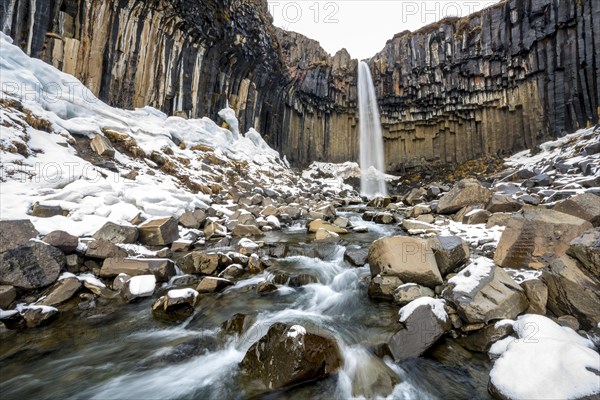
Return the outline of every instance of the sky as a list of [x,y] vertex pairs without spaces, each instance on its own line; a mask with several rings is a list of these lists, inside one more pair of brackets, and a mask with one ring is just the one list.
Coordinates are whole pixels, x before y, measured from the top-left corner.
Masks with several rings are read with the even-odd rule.
[[342,48],[346,48],[353,58],[363,59],[372,57],[384,47],[385,43],[397,33],[407,30],[413,31],[423,26],[437,21],[447,16],[464,16],[497,3],[498,0],[338,0],[331,1],[301,0],[269,0],[269,9],[274,18],[275,25],[284,29],[297,32],[320,42],[321,46],[332,55]]

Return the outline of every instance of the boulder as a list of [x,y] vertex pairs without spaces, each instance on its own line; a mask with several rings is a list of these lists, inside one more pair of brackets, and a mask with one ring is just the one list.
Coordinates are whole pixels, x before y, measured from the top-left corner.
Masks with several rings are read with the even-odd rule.
[[38,304],[42,305],[51,306],[56,306],[65,302],[70,299],[78,292],[82,285],[80,281],[74,277],[59,280],[48,290],[46,295]]
[[5,309],[9,308],[9,307],[16,298],[17,293],[14,287],[13,286],[5,285],[0,285],[0,309]]
[[48,218],[56,216],[68,216],[69,212],[68,210],[63,210],[60,206],[52,205],[41,204],[37,202],[32,205],[31,215],[37,217],[44,218]]
[[106,222],[99,230],[94,233],[93,238],[99,240],[101,240],[115,244],[124,243],[124,244],[135,243],[137,240],[139,235],[138,228],[132,225],[121,225],[111,222]]
[[59,230],[55,230],[46,235],[43,240],[46,243],[61,250],[63,252],[67,254],[72,253],[77,249],[79,242],[78,237],[71,235],[64,231]]
[[178,224],[176,219],[172,217],[161,217],[149,219],[138,226],[140,239],[144,244],[152,246],[162,246],[170,244],[179,238]]
[[214,236],[214,237],[227,236],[227,228],[221,224],[216,221],[211,219],[207,219],[204,229],[204,234],[207,240]]
[[590,222],[595,227],[600,227],[600,196],[590,193],[583,193],[562,201],[557,204],[553,207],[553,210],[568,214]]
[[199,251],[195,251],[188,254],[182,258],[177,262],[178,267],[186,274],[196,274],[211,275],[215,273],[219,266],[219,255],[215,253],[208,253]]
[[254,274],[258,274],[263,272],[264,268],[261,260],[258,256],[257,254],[251,254],[249,258],[248,259],[247,268],[249,273]]
[[339,234],[344,234],[348,232],[346,229],[326,222],[320,219],[315,219],[317,220],[310,221],[308,225],[308,233],[316,233],[319,229],[323,229],[327,231],[332,232]]
[[333,224],[341,228],[345,228],[349,226],[350,222],[348,218],[342,217],[336,217],[336,218],[333,222]]
[[388,212],[378,212],[373,218],[373,222],[380,224],[390,224],[395,223],[395,220],[394,215]]
[[464,179],[457,183],[454,188],[440,198],[437,207],[437,212],[440,214],[448,214],[453,213],[467,206],[474,204],[486,204],[492,199],[492,192],[488,189],[484,187],[475,179]]
[[543,269],[542,277],[548,288],[548,296],[547,307],[556,315],[562,315],[567,314],[572,315],[578,318],[583,328],[588,329],[597,325],[600,321],[600,283],[592,279],[582,271],[580,264],[574,259],[566,255],[558,257],[554,256],[547,260],[549,264]]
[[58,277],[61,270],[65,263],[65,258],[62,252],[58,249],[41,242],[35,241],[31,241],[26,244],[12,249],[0,254],[0,284],[9,285],[23,289],[36,289],[45,287],[55,282]]
[[53,319],[57,316],[58,312],[56,308],[48,306],[36,305],[26,306],[22,313],[23,317],[28,328],[34,328],[40,326],[46,325]]
[[463,320],[471,324],[484,323],[497,319],[513,319],[528,308],[527,298],[522,288],[501,268],[496,267],[492,260],[481,257],[475,260],[455,276],[448,280],[448,284],[442,294],[445,299],[456,307],[458,313]]
[[233,227],[232,231],[232,235],[235,237],[261,236],[265,233],[259,229],[256,225],[248,225],[238,224]]
[[501,321],[490,324],[475,332],[458,338],[457,341],[462,347],[470,351],[477,352],[487,352],[493,344],[513,333],[512,321]]
[[104,261],[101,269],[99,275],[103,277],[113,277],[122,273],[131,276],[148,275],[153,274],[158,282],[166,282],[176,274],[175,265],[171,260],[167,259],[133,258],[128,257],[126,258],[108,258]]
[[509,222],[513,215],[512,213],[496,213],[489,216],[486,226],[487,229],[490,229],[495,226],[503,226],[503,227],[507,226]]
[[344,255],[344,259],[353,266],[360,267],[364,266],[366,264],[368,255],[368,249],[357,247],[348,246],[345,250]]
[[525,268],[541,269],[545,265],[540,258],[548,253],[556,255],[561,255],[565,253],[569,246],[570,241],[579,236],[592,227],[591,223],[576,217],[553,210],[536,207],[525,207],[519,212],[514,214],[503,233],[500,240],[493,260],[500,266],[510,268]]
[[20,220],[0,220],[0,253],[4,253],[8,250],[24,245],[31,239],[36,237],[40,234],[34,227],[31,221],[27,219]]
[[403,306],[419,298],[424,297],[434,297],[435,295],[434,291],[426,287],[411,283],[406,284],[402,284],[397,287],[393,294],[393,299],[396,304]]
[[187,228],[194,229],[199,229],[203,224],[206,219],[206,213],[200,209],[196,209],[196,210],[183,213],[179,218],[179,223],[183,226]]
[[273,283],[265,280],[258,283],[256,288],[257,294],[261,295],[265,295],[272,292],[276,291],[278,289],[276,285]]
[[415,283],[432,288],[443,283],[432,249],[426,240],[401,236],[381,238],[373,242],[369,250],[368,259],[372,276],[396,276],[405,283]]
[[424,188],[416,188],[412,190],[403,198],[403,202],[408,205],[412,206],[425,202],[427,197],[427,190]]
[[239,264],[232,264],[227,267],[220,273],[219,272],[218,277],[227,279],[231,280],[235,280],[240,278],[244,275],[245,271],[243,266]]
[[227,279],[213,277],[204,277],[197,286],[196,291],[200,293],[210,293],[219,292],[230,286],[235,284],[231,281]]
[[90,146],[94,152],[101,156],[113,157],[115,153],[115,150],[107,137],[100,135],[96,135],[90,142]]
[[368,288],[368,296],[373,299],[385,300],[390,301],[394,300],[394,295],[395,291],[398,286],[402,285],[402,281],[396,276],[384,276],[378,275],[373,277]]
[[451,329],[450,319],[444,309],[444,304],[443,300],[426,297],[422,297],[413,301],[399,310],[400,322],[404,327],[393,335],[388,342],[389,349],[395,361],[411,357],[417,357],[422,354],[447,332]]
[[130,302],[136,299],[145,297],[149,297],[153,295],[156,287],[156,279],[154,275],[139,275],[133,277],[126,281],[121,291],[121,295],[125,301]]
[[199,294],[198,292],[192,289],[175,289],[173,290],[169,290],[166,295],[160,297],[152,306],[152,313],[154,318],[162,321],[175,322],[182,322],[193,314],[198,300]]
[[333,374],[342,366],[342,359],[340,351],[334,340],[307,332],[305,328],[299,325],[288,325],[280,323],[274,323],[269,329],[266,335],[250,347],[241,363],[242,373],[242,379],[247,389],[246,395],[251,396],[261,393],[278,390],[303,383],[324,378]]
[[339,235],[337,233],[331,232],[322,228],[319,228],[316,233],[315,236],[315,240],[335,240],[339,239]]
[[487,204],[485,209],[491,213],[496,213],[503,212],[510,213],[518,211],[522,208],[522,203],[514,199],[510,196],[503,194],[495,193]]
[[546,315],[546,308],[548,297],[548,289],[545,283],[538,279],[529,279],[524,281],[520,284],[524,291],[529,303],[529,307],[526,311],[527,314],[533,314]]
[[112,258],[123,258],[129,256],[126,250],[112,243],[102,240],[94,240],[87,243],[87,248],[85,254],[86,257],[101,259]]
[[277,284],[284,285],[291,287],[299,287],[314,283],[318,283],[318,279],[314,276],[310,274],[290,274],[281,272],[277,272],[273,277],[273,282]]
[[492,214],[489,211],[480,209],[475,209],[465,214],[462,221],[465,224],[473,225],[476,224],[486,224],[489,218]]
[[596,228],[586,232],[582,235],[572,240],[567,250],[567,254],[579,260],[587,273],[598,281],[600,281],[600,228]]
[[468,260],[470,255],[469,246],[465,240],[457,236],[443,236],[439,235],[428,239],[429,244],[433,250],[438,269],[442,275],[446,275],[454,271]]
[[363,349],[357,350],[360,361],[353,365],[354,373],[352,380],[352,398],[365,398],[369,399],[378,398],[386,398],[391,395],[396,385],[400,384],[400,379],[396,373],[380,358]]

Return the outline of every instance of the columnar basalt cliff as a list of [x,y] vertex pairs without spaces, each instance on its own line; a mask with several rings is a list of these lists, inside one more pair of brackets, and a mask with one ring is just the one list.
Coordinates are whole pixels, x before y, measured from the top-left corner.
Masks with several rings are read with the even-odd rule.
[[[331,57],[314,40],[273,27],[265,0],[190,1],[186,0],[6,0],[0,17],[2,29],[28,52],[78,77],[98,96],[112,105],[129,108],[150,105],[169,113],[189,117],[215,116],[227,101],[237,111],[242,131],[254,126],[293,162],[301,165],[314,160],[339,162],[358,159],[358,135],[356,89],[357,62],[343,49]],[[539,141],[598,122],[600,97],[600,3],[594,0],[510,0],[465,18],[444,20],[415,32],[402,32],[389,41],[381,51],[369,60],[381,108],[387,166],[390,171],[411,164],[459,162],[482,155],[509,152],[534,146]]]

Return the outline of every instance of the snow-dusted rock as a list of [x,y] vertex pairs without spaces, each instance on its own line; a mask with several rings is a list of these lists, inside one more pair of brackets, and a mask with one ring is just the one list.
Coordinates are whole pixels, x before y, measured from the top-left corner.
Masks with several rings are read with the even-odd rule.
[[156,279],[154,275],[138,275],[140,276],[135,276],[126,281],[121,292],[122,297],[127,301],[131,301],[138,298],[153,296],[156,285]]
[[492,199],[492,192],[488,189],[483,187],[477,180],[471,179],[464,179],[457,183],[451,191],[443,195],[439,200],[437,207],[437,212],[441,214],[448,214],[453,213],[467,206],[475,204],[486,204]]
[[528,305],[527,299],[523,290],[503,269],[495,266],[492,260],[481,257],[475,260],[455,276],[449,279],[447,287],[443,290],[443,297],[449,302],[455,305],[459,314],[463,320],[469,323],[487,323],[492,320],[499,319],[514,318],[527,309]]
[[199,296],[198,292],[192,289],[175,289],[167,292],[167,294],[159,298],[152,306],[152,313],[155,318],[163,321],[178,322],[184,320],[193,314]]
[[408,283],[406,284],[402,284],[396,288],[393,294],[394,302],[399,305],[403,306],[419,298],[424,297],[434,297],[435,294],[434,291],[429,288],[412,283]]

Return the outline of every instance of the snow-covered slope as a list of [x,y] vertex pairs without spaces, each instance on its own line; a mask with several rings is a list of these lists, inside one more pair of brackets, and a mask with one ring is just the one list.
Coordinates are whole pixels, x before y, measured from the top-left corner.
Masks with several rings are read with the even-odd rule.
[[[283,159],[252,129],[244,135],[237,133],[235,112],[228,108],[219,113],[232,130],[221,127],[208,118],[186,120],[179,117],[169,116],[149,106],[131,111],[113,108],[100,101],[78,80],[37,59],[32,59],[11,43],[11,39],[0,32],[0,82],[1,86],[0,111],[2,135],[0,140],[2,189],[0,195],[2,219],[30,218],[42,235],[58,228],[79,236],[91,234],[108,220],[125,223],[140,212],[147,215],[179,215],[188,210],[208,207],[212,195],[235,186],[241,181],[260,187],[268,187],[282,193],[298,193],[293,181],[297,178]],[[108,137],[117,150],[113,157],[101,157],[90,150],[89,141],[97,135]],[[27,215],[35,202],[58,206],[68,211],[68,215],[40,218]],[[84,157],[83,153],[91,153],[91,157]]]

